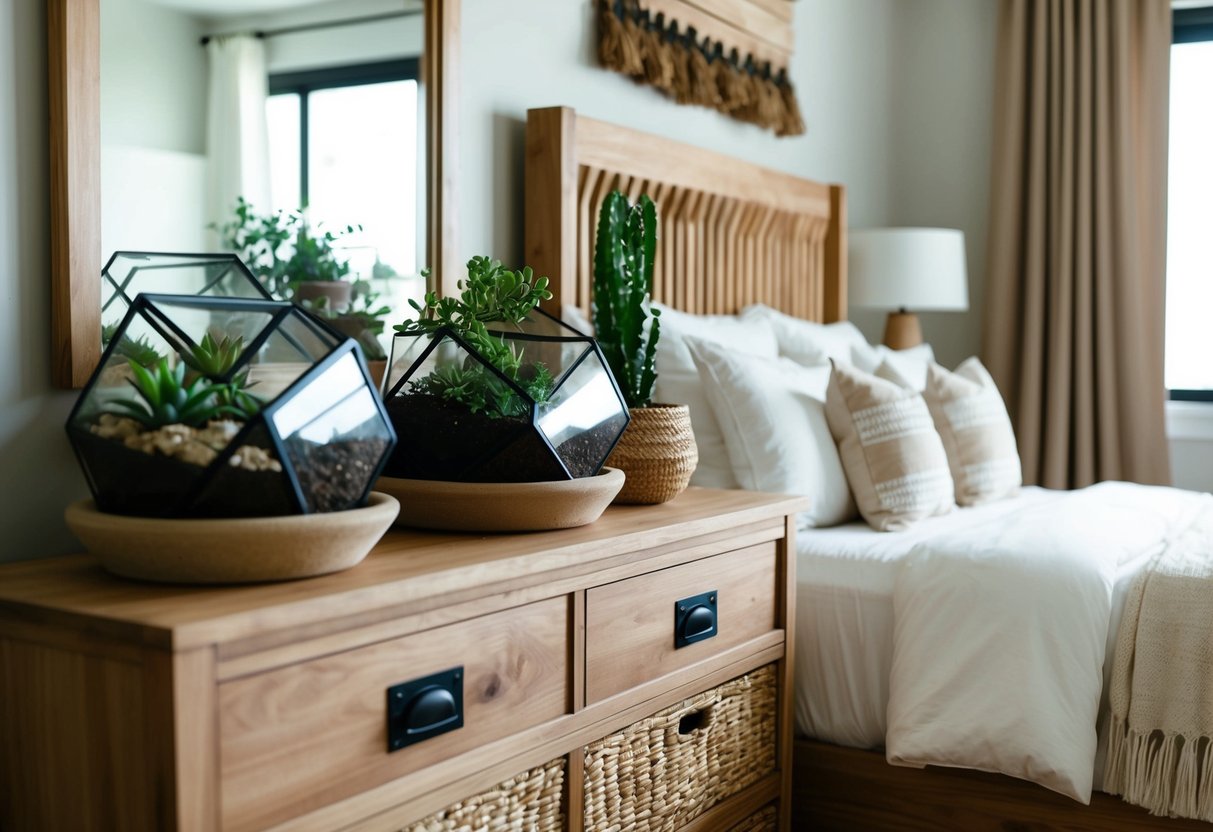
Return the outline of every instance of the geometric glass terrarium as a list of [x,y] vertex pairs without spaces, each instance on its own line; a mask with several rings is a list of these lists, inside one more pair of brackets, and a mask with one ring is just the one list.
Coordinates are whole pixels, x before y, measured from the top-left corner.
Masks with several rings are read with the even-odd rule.
[[395,335],[385,385],[385,404],[400,441],[384,471],[387,476],[413,479],[500,483],[563,480],[597,475],[629,421],[628,409],[596,342],[537,308],[519,323],[496,321],[484,323],[489,333],[517,362],[517,373],[507,378],[481,351],[467,337],[446,325],[431,332],[409,332]]
[[67,421],[67,431],[99,509],[110,513],[156,517],[243,517],[338,511],[362,506],[396,439],[358,347],[295,305],[271,300],[141,293],[134,298]]
[[235,254],[187,254],[123,251],[116,251],[109,260],[102,271],[102,325],[111,327],[121,321],[136,296],[143,293],[229,297],[274,300],[270,294]]

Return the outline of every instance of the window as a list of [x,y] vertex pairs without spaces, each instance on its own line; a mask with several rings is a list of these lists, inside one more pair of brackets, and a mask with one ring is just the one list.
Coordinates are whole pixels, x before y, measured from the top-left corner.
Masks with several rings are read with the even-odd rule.
[[305,206],[309,223],[330,231],[344,230],[349,224],[363,227],[339,242],[356,274],[370,275],[377,261],[406,276],[418,273],[417,215],[418,211],[418,60],[408,59],[369,64],[270,75],[267,109],[271,163],[271,186],[274,208],[293,211]]
[[1170,97],[1166,325],[1166,383],[1172,399],[1213,402],[1213,259],[1208,242],[1213,233],[1213,110],[1209,105],[1213,95],[1213,7],[1174,10]]

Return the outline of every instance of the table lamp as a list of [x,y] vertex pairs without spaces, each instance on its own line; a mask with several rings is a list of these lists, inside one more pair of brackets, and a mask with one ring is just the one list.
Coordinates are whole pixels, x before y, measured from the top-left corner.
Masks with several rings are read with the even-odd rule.
[[908,310],[964,311],[968,308],[966,263],[963,231],[953,229],[931,228],[883,228],[851,231],[849,241],[849,302],[856,307],[892,308],[887,318],[883,341],[890,349],[905,349],[922,343],[921,328],[916,315]]

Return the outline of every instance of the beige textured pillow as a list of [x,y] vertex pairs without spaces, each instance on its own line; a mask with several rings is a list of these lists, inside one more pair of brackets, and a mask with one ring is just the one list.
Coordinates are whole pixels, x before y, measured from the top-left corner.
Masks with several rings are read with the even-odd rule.
[[955,486],[956,501],[959,505],[969,506],[1004,498],[1017,492],[1022,483],[1022,470],[1013,429],[1003,400],[992,378],[976,357],[965,360],[953,373],[935,364],[929,368],[926,387],[923,394],[946,452]]
[[847,364],[834,363],[827,392],[826,416],[860,513],[875,530],[899,531],[924,518],[949,512],[954,508],[954,488],[944,449],[923,396],[898,384],[861,371]]

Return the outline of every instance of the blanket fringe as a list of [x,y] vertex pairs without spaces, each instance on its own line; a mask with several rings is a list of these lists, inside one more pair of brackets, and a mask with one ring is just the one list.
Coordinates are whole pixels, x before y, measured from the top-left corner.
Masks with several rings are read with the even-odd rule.
[[1207,737],[1189,737],[1179,734],[1165,734],[1159,731],[1142,732],[1132,729],[1122,717],[1112,717],[1109,735],[1109,744],[1103,787],[1108,793],[1121,795],[1125,801],[1147,808],[1151,814],[1213,821],[1213,742]]

